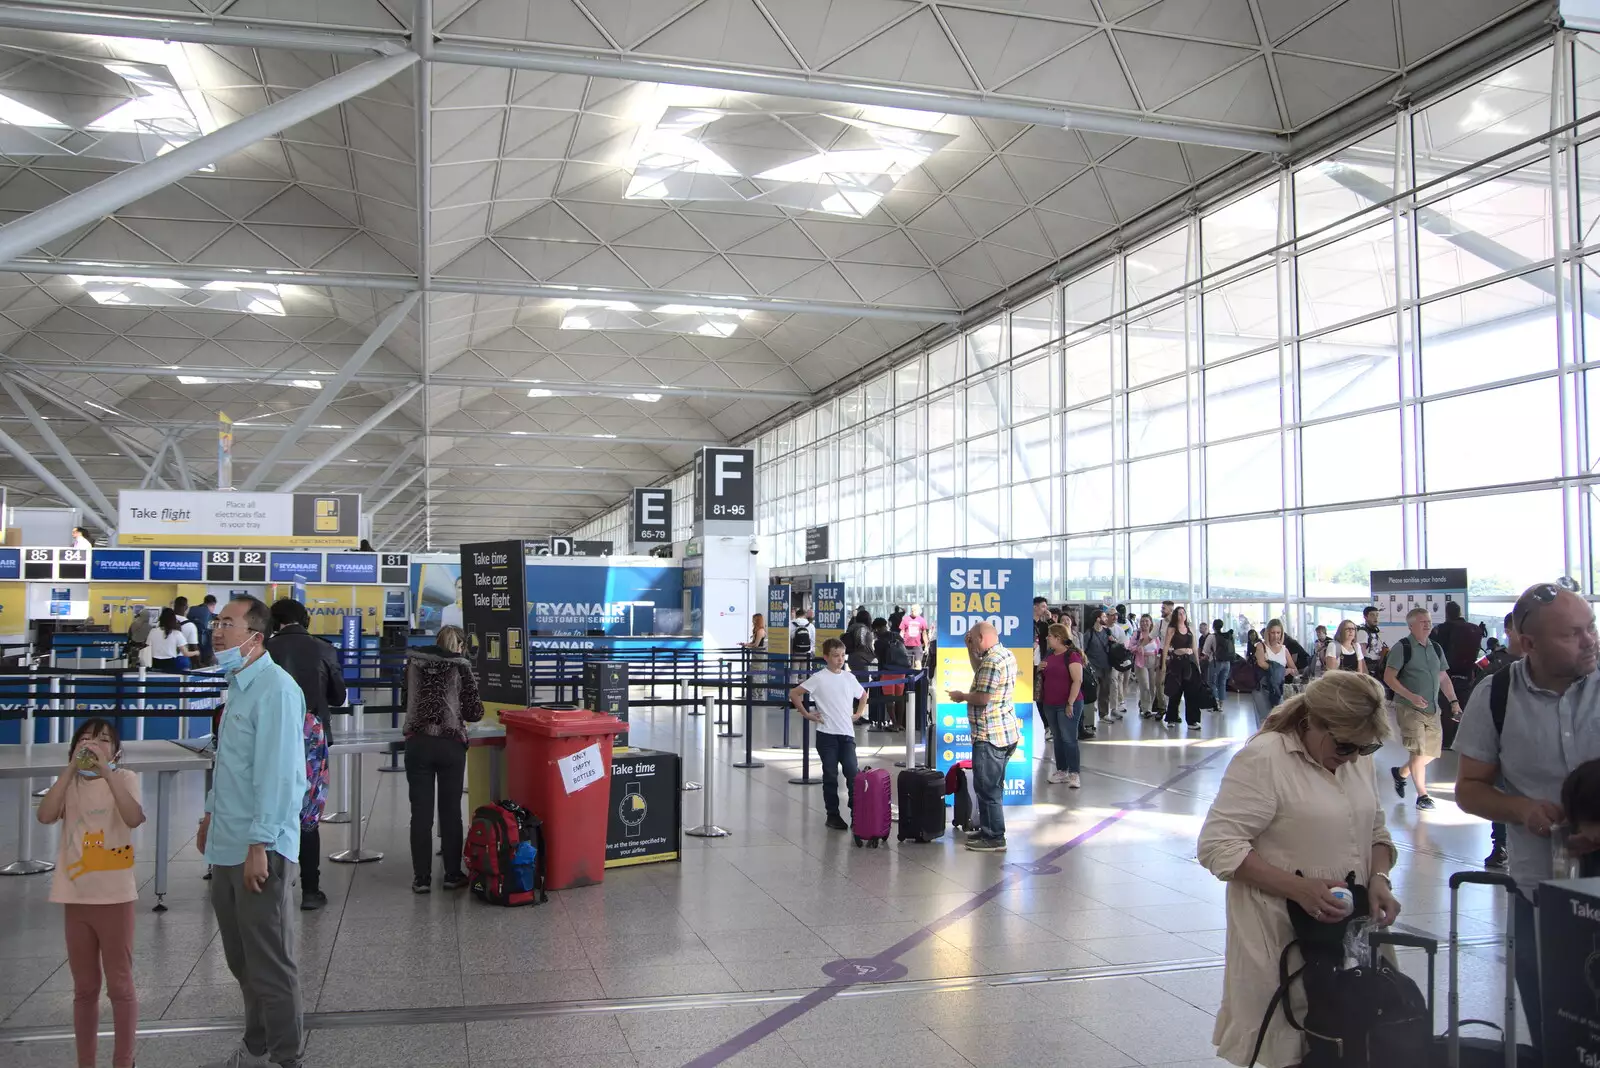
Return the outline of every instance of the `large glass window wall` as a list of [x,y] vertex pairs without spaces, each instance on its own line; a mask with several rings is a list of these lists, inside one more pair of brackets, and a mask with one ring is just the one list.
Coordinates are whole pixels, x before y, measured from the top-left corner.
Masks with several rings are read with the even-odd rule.
[[[1359,610],[1373,569],[1460,566],[1469,569],[1472,615],[1497,626],[1513,595],[1529,582],[1570,574],[1591,591],[1596,583],[1591,510],[1600,454],[1600,399],[1590,401],[1590,337],[1600,338],[1600,122],[1572,123],[1600,109],[1600,40],[1568,35],[1354,137],[1346,146],[1219,201],[1177,226],[1083,271],[1035,301],[993,319],[758,437],[760,532],[773,567],[803,570],[803,528],[831,522],[836,559],[809,567],[849,583],[851,602],[883,607],[930,600],[937,555],[1031,556],[1038,593],[1056,600],[1187,601],[1202,618],[1283,615],[1301,633]],[[590,525],[597,537],[622,525],[609,515]]]

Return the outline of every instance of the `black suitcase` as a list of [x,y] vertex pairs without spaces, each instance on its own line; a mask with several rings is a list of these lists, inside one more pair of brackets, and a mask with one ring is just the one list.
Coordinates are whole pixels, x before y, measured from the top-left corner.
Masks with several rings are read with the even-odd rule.
[[[1450,876],[1451,908],[1448,1008],[1449,1031],[1435,1039],[1431,1068],[1541,1068],[1541,1058],[1531,1046],[1517,1044],[1517,1009],[1516,1000],[1514,920],[1516,885],[1508,874],[1489,871],[1462,871]],[[1505,961],[1504,1027],[1482,1020],[1461,1020],[1458,978],[1459,938],[1459,889],[1468,883],[1498,886],[1506,890],[1505,942],[1501,948]],[[1461,1037],[1460,1032],[1463,1023],[1481,1025],[1500,1032],[1498,1037]]]
[[898,841],[910,839],[924,844],[944,836],[946,829],[945,777],[936,770],[920,767],[903,769],[899,774],[897,783],[898,805]]

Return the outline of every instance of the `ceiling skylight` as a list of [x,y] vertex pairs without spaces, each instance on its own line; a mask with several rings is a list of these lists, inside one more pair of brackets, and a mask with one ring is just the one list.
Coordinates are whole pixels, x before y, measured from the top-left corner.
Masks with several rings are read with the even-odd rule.
[[177,379],[180,384],[187,385],[203,385],[208,384],[208,379],[204,377],[179,375]]
[[630,302],[574,299],[551,301],[551,307],[560,311],[559,330],[657,330],[725,338],[733,335],[741,322],[753,314],[752,310],[681,304],[672,304],[652,308],[639,306]]
[[632,173],[624,196],[635,199],[762,201],[791,208],[859,218],[869,215],[902,178],[954,139],[954,135],[794,107],[791,102],[778,109],[758,98],[724,98],[722,107],[683,106],[664,103],[645,113],[628,161]]
[[[183,307],[271,316],[286,316],[278,286],[266,283],[217,281],[194,285],[174,279],[71,275],[70,280],[82,287],[98,304],[156,307]],[[321,388],[319,384],[302,388]]]

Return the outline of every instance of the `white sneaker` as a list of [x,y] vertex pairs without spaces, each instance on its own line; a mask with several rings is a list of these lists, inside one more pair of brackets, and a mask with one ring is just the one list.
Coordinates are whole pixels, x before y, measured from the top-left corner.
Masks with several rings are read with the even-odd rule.
[[1068,773],[1066,777],[1066,783],[1069,789],[1079,789],[1081,785],[1079,773]]
[[1050,773],[1048,777],[1048,782],[1052,784],[1057,784],[1068,783],[1073,777],[1071,774],[1060,770],[1055,770]]
[[1118,710],[1113,712],[1109,718],[1114,722],[1119,722],[1123,720],[1124,714],[1122,710]]
[[201,1068],[272,1068],[271,1063],[266,1055],[253,1055],[242,1044],[223,1059],[206,1064]]

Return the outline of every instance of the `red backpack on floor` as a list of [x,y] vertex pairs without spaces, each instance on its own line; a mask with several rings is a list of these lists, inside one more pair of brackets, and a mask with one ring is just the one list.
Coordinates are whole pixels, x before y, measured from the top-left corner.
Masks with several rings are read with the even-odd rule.
[[534,904],[545,901],[545,857],[541,822],[516,802],[504,800],[478,807],[474,812],[464,850],[464,861],[472,892],[487,903],[511,907]]

